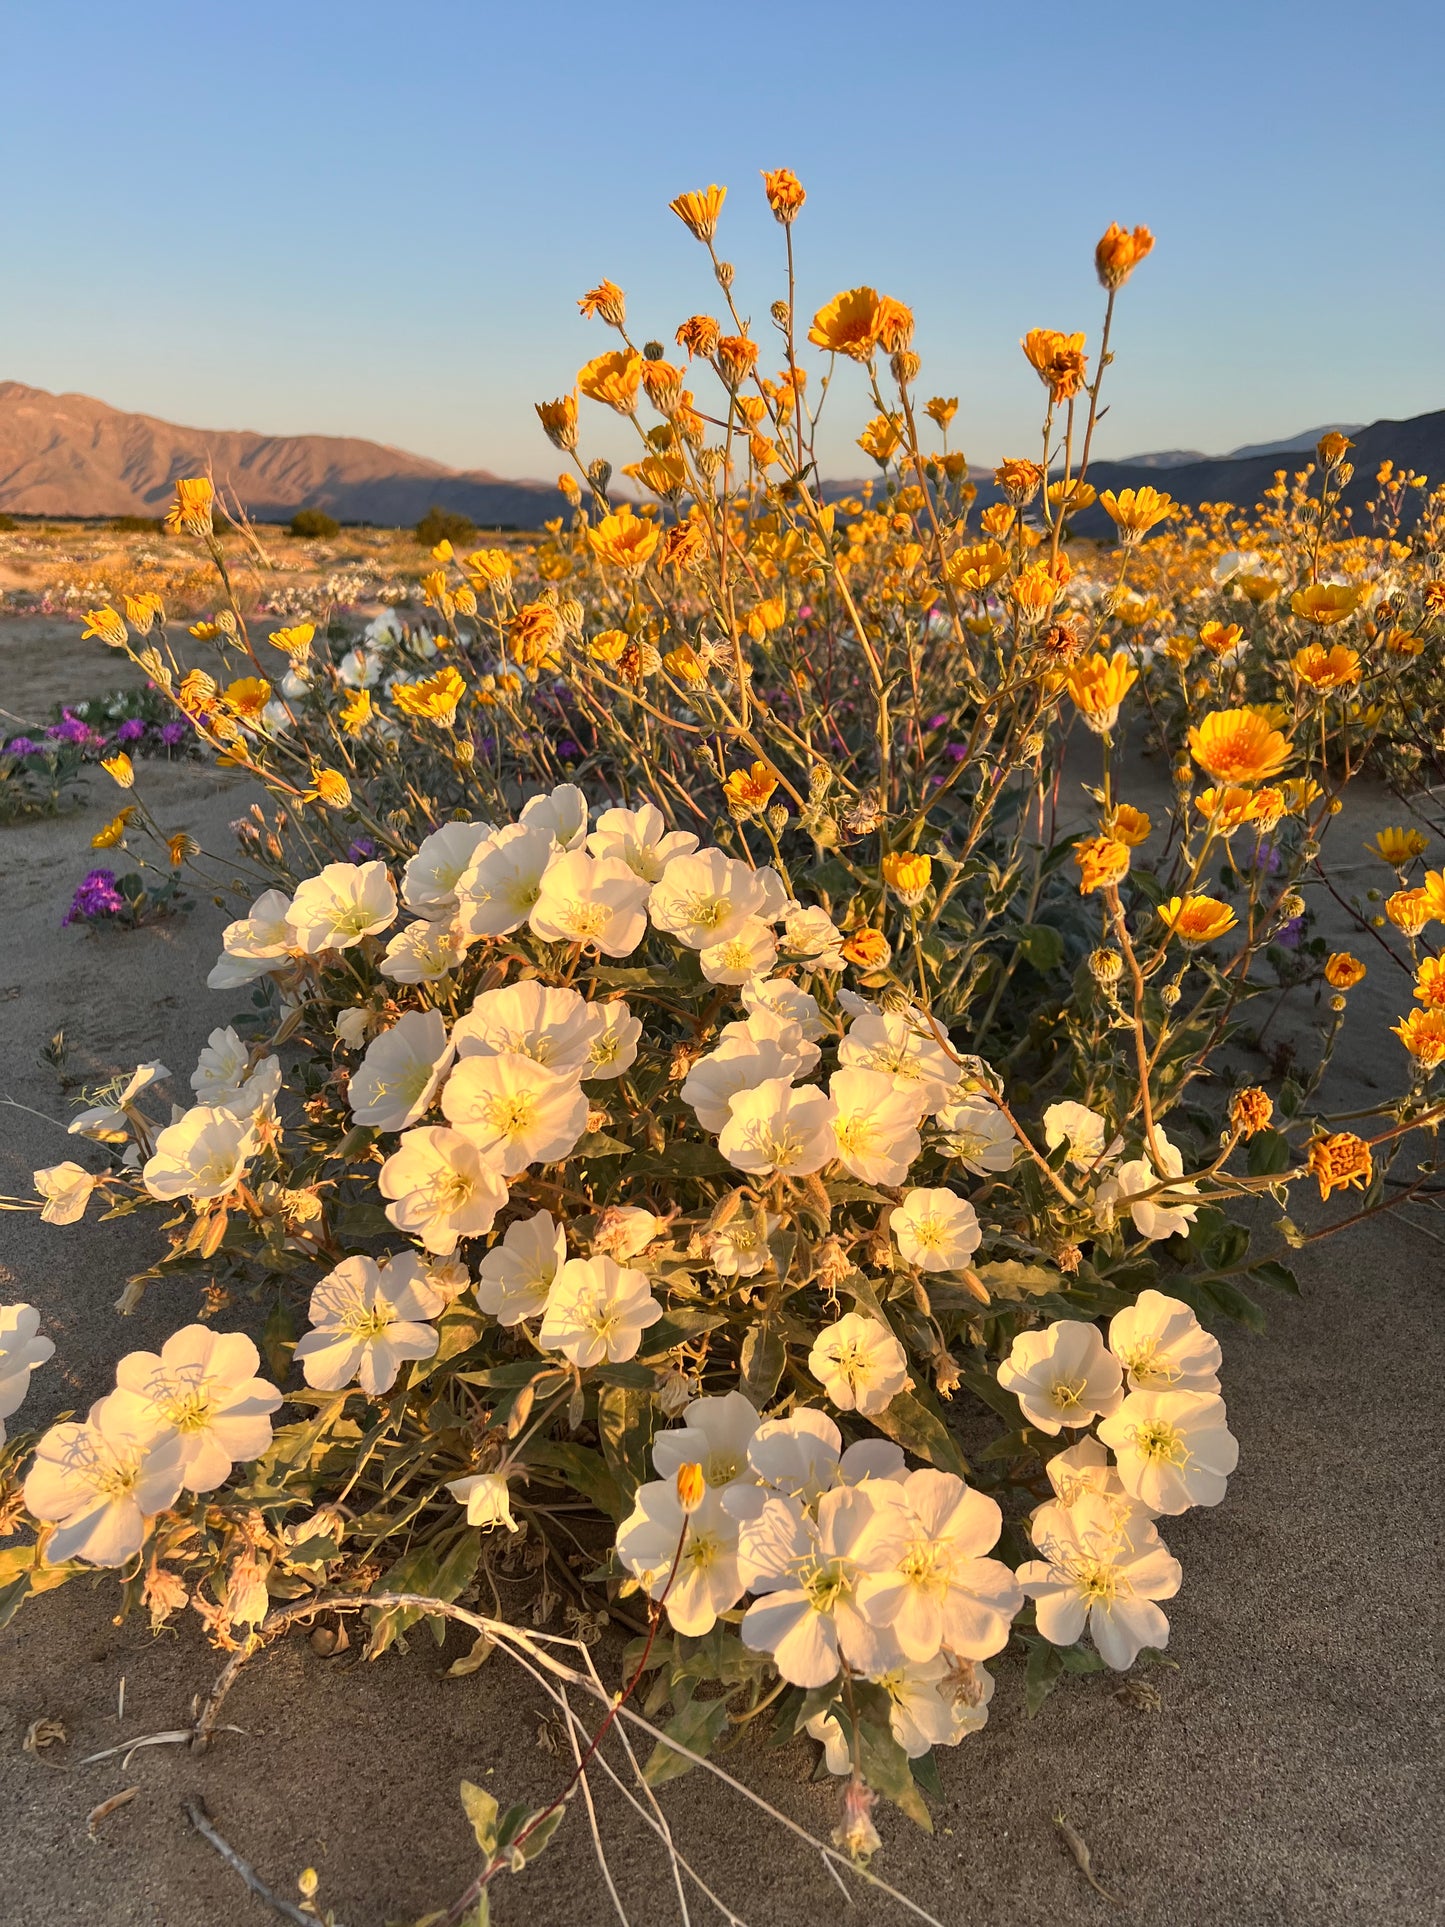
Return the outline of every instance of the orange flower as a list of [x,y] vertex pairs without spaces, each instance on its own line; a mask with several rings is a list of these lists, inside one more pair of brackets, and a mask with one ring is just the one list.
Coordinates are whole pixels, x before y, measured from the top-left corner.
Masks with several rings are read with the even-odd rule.
[[1114,809],[1107,825],[1108,833],[1132,849],[1142,844],[1152,832],[1152,822],[1147,813],[1127,803],[1120,803]]
[[635,575],[641,574],[659,543],[662,532],[653,520],[639,518],[625,502],[587,532],[589,545],[598,559]]
[[662,562],[668,566],[678,569],[695,566],[708,552],[708,530],[703,522],[694,519],[679,523],[668,530],[663,543]]
[[1269,1127],[1273,1114],[1273,1104],[1267,1093],[1259,1087],[1247,1087],[1236,1092],[1230,1107],[1230,1126],[1235,1133],[1248,1139]]
[[876,334],[880,346],[891,355],[910,347],[914,328],[914,314],[907,305],[891,297],[884,296],[879,299],[876,321]]
[[1201,625],[1199,632],[1199,641],[1214,658],[1221,659],[1229,655],[1239,648],[1243,639],[1243,631],[1239,624],[1224,624],[1214,619]]
[[509,629],[509,639],[513,655],[520,664],[533,671],[556,664],[562,636],[561,618],[555,606],[548,602],[537,601],[521,605],[513,617]]
[[1253,820],[1255,797],[1252,791],[1236,786],[1227,786],[1222,789],[1209,788],[1199,793],[1195,799],[1195,807],[1208,821],[1217,835],[1230,836],[1244,824]]
[[933,397],[925,405],[925,412],[941,430],[946,431],[956,414],[959,405],[957,397],[949,398]]
[[1106,489],[1099,498],[1101,505],[1115,523],[1125,543],[1136,542],[1173,513],[1174,505],[1170,496],[1146,485],[1135,488],[1126,488],[1116,495],[1114,491]]
[[1318,1137],[1309,1146],[1308,1169],[1319,1181],[1321,1200],[1327,1200],[1333,1190],[1348,1188],[1364,1189],[1372,1176],[1372,1158],[1369,1144],[1352,1132],[1340,1132]]
[[209,478],[179,478],[175,483],[175,501],[164,518],[166,527],[173,533],[180,532],[201,536],[211,535],[213,529],[214,489]]
[[104,608],[87,612],[86,621],[88,626],[82,630],[82,639],[98,638],[111,647],[124,647],[128,640],[128,631],[124,620],[113,608]]
[[1354,649],[1338,643],[1326,648],[1322,643],[1312,643],[1300,649],[1292,658],[1292,666],[1297,677],[1316,691],[1322,692],[1349,686],[1358,681],[1360,673],[1360,657]]
[[91,847],[95,849],[104,849],[113,848],[120,844],[125,835],[129,822],[136,813],[137,806],[131,805],[125,807],[91,837]]
[[1319,460],[1326,469],[1336,468],[1343,460],[1345,455],[1354,444],[1346,435],[1337,431],[1331,431],[1322,436],[1316,446],[1316,453]]
[[886,467],[903,440],[900,420],[897,416],[879,415],[869,422],[857,440],[857,445],[882,467]]
[[578,374],[578,385],[585,396],[613,408],[622,415],[635,412],[637,393],[641,378],[642,357],[631,349],[620,349],[605,353],[588,362]]
[[659,455],[653,454],[637,464],[624,465],[623,473],[638,481],[652,493],[663,499],[681,492],[687,485],[686,467],[681,457],[673,455]]
[[801,210],[806,198],[806,192],[796,176],[789,168],[762,171],[766,197],[777,222],[786,226],[791,224]]
[[1022,458],[1013,458],[1004,461],[994,472],[994,481],[1009,503],[1017,507],[1023,506],[1033,499],[1044,482],[1045,472],[1041,465]]
[[1007,571],[1008,555],[997,542],[990,541],[955,551],[945,564],[945,574],[951,586],[970,594],[981,594]]
[[[663,656],[663,666],[669,674],[679,681],[692,687],[701,687],[707,681],[707,665],[690,643],[683,643]],[[622,632],[608,632],[613,635]]]
[[816,313],[807,338],[812,344],[834,353],[841,353],[860,362],[870,361],[877,347],[880,316],[880,298],[873,288],[864,286],[840,293]]
[[1058,575],[1046,562],[1030,563],[1007,585],[1006,592],[1022,619],[1028,622],[1039,622],[1048,615],[1063,585]]
[[679,1467],[675,1476],[675,1487],[679,1505],[684,1514],[691,1514],[702,1504],[707,1488],[702,1466],[698,1463],[685,1463]]
[[877,969],[886,965],[891,957],[891,947],[882,931],[868,926],[862,926],[853,932],[842,945],[841,952],[846,961],[865,969]]
[[1098,498],[1094,485],[1072,477],[1068,482],[1061,481],[1050,484],[1046,492],[1046,499],[1056,514],[1070,515],[1091,507]]
[[1125,283],[1134,269],[1153,249],[1154,239],[1147,227],[1137,226],[1131,231],[1121,228],[1117,223],[1112,223],[1096,245],[1095,256],[1096,271],[1101,285],[1111,293]]
[[472,552],[463,559],[460,565],[475,588],[492,587],[506,587],[512,581],[513,567],[511,558],[504,549],[487,549]]
[[914,851],[891,851],[882,857],[881,870],[884,881],[905,907],[914,908],[923,900],[931,878],[932,860],[927,854]]
[[448,728],[454,723],[458,707],[467,691],[464,679],[455,667],[447,666],[428,678],[412,683],[395,683],[390,692],[395,707],[403,714]]
[[1367,975],[1366,966],[1351,953],[1347,952],[1330,953],[1324,968],[1325,981],[1334,989],[1346,991],[1356,986]]
[[698,241],[710,244],[715,237],[718,220],[726,197],[727,189],[714,184],[703,190],[683,193],[669,203],[670,210],[676,214]]
[[621,328],[625,321],[625,297],[623,291],[609,280],[604,279],[599,285],[588,292],[577,304],[583,318],[599,317],[609,324]]
[[588,652],[594,659],[608,663],[617,663],[630,643],[630,639],[624,630],[611,628],[598,633],[587,645]]
[[1075,844],[1073,859],[1081,874],[1080,894],[1087,894],[1106,886],[1115,885],[1128,873],[1130,865],[1130,847],[1123,841],[1107,834],[1079,839]]
[[1189,729],[1189,748],[1196,763],[1217,780],[1225,783],[1254,784],[1278,773],[1292,753],[1292,745],[1266,718],[1248,707],[1207,713],[1199,725]]
[[575,394],[568,394],[549,402],[535,404],[535,411],[550,441],[563,452],[574,450],[577,445],[577,403]]
[[1203,945],[1214,941],[1235,926],[1238,920],[1234,910],[1228,905],[1207,895],[1200,894],[1172,898],[1158,909],[1160,917],[1170,932],[1189,945]]
[[334,809],[343,809],[349,806],[351,799],[350,785],[344,775],[332,769],[322,768],[313,772],[312,787],[307,800],[318,800],[328,807]]
[[1325,628],[1348,618],[1357,610],[1363,598],[1364,590],[1358,586],[1317,583],[1298,590],[1291,597],[1291,609],[1294,614]]
[[1007,502],[993,503],[982,512],[979,519],[982,532],[991,537],[1001,537],[1009,532],[1015,519],[1015,511]]
[[778,785],[778,778],[765,762],[758,760],[753,763],[749,769],[733,771],[725,780],[722,786],[731,813],[738,817],[759,815],[766,806]]
[[684,375],[682,369],[660,358],[655,360],[644,360],[641,375],[642,385],[651,403],[662,414],[670,413],[680,399]]
[[1049,390],[1051,403],[1056,404],[1076,396],[1084,384],[1086,373],[1086,357],[1083,351],[1085,336],[1081,333],[1069,335],[1051,329],[1033,329],[1023,338],[1020,344],[1027,358]]
[[720,325],[714,318],[704,315],[694,315],[680,325],[675,334],[676,343],[686,351],[690,359],[696,356],[710,358],[716,349],[721,335]]
[[1445,1009],[1425,1008],[1407,1014],[1393,1030],[1414,1058],[1427,1070],[1436,1068],[1445,1058]]
[[1445,960],[1427,956],[1421,962],[1417,971],[1413,994],[1417,1000],[1428,1008],[1436,1010],[1445,1010]]
[[1414,938],[1438,915],[1438,908],[1432,892],[1426,888],[1419,887],[1395,892],[1386,899],[1384,907],[1389,920],[1408,937]]
[[737,389],[752,372],[756,365],[759,351],[756,343],[746,336],[723,336],[717,341],[716,354],[718,369],[730,388]]
[[1098,654],[1082,659],[1069,669],[1065,678],[1065,686],[1072,701],[1090,729],[1101,735],[1110,732],[1116,724],[1121,703],[1138,676],[1138,670],[1121,650],[1111,658]]

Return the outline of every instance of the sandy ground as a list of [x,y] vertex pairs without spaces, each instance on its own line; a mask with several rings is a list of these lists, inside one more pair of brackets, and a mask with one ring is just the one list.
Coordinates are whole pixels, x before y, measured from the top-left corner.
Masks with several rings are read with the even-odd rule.
[[[932,1841],[887,1813],[879,1871],[947,1922],[1033,1927],[1112,1920],[1282,1927],[1438,1921],[1442,1827],[1439,1507],[1440,1221],[1423,1213],[1311,1247],[1301,1257],[1302,1301],[1273,1300],[1266,1337],[1226,1332],[1226,1389],[1243,1456],[1226,1505],[1169,1524],[1186,1582],[1171,1610],[1173,1671],[1150,1672],[1163,1708],[1135,1711],[1100,1677],[1072,1681],[1027,1721],[1018,1666],[1002,1663],[991,1725],[941,1762],[946,1793]],[[283,1894],[308,1863],[321,1872],[321,1902],[351,1927],[381,1927],[448,1902],[476,1863],[455,1791],[462,1776],[538,1802],[560,1787],[568,1769],[536,1741],[545,1708],[539,1690],[499,1658],[474,1677],[452,1682],[427,1639],[369,1669],[319,1657],[298,1637],[255,1661],[227,1704],[237,1726],[202,1757],[171,1746],[84,1767],[83,1757],[122,1739],[184,1724],[218,1662],[191,1624],[154,1639],[140,1617],[118,1625],[113,1581],[79,1582],[26,1608],[0,1641],[0,1811],[6,1815],[5,1919],[16,1927],[184,1927],[265,1917],[182,1816],[182,1798],[200,1795],[230,1842]],[[67,1075],[83,1080],[158,1054],[184,1077],[208,1031],[230,1008],[202,984],[224,913],[203,900],[191,918],[125,935],[58,930],[102,803],[70,819],[0,832],[0,881],[8,914],[0,964],[0,1093],[55,1118],[68,1108],[41,1047],[63,1027]],[[25,1214],[0,1217],[0,1296],[37,1303],[57,1344],[57,1364],[38,1375],[26,1419],[41,1420],[102,1393],[119,1351],[157,1342],[194,1309],[188,1285],[157,1287],[123,1328],[110,1307],[125,1277],[153,1254],[155,1234],[135,1221],[56,1230]],[[662,1795],[680,1845],[750,1927],[837,1923],[843,1898],[818,1861],[698,1773]],[[536,1869],[498,1889],[493,1916],[506,1927],[590,1927],[614,1917],[578,1809]],[[769,1752],[749,1743],[725,1763],[815,1833],[836,1819],[836,1787],[811,1783],[812,1747]],[[679,1918],[659,1854],[638,1823],[601,1793],[621,1894],[636,1927]],[[245,792],[184,766],[143,774],[166,821],[219,849]],[[1332,1095],[1364,1101],[1398,1069],[1383,1019],[1404,1000],[1374,972]],[[58,1130],[23,1109],[0,1109],[0,1192],[26,1193],[32,1167],[68,1155]],[[1056,1813],[1078,1829],[1117,1908],[1090,1891],[1055,1833]],[[40,1716],[63,1719],[69,1739],[37,1759],[20,1742]],[[1353,841],[1399,810],[1369,797],[1341,828]],[[90,1809],[131,1785],[139,1794],[86,1836]],[[904,1913],[863,1896],[845,1918],[894,1924]]]

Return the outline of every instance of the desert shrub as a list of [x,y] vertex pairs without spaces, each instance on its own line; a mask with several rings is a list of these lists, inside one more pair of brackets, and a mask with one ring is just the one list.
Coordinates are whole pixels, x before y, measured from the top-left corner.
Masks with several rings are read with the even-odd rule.
[[21,526],[16,518],[8,514],[0,513],[0,532],[15,532]]
[[159,533],[163,527],[163,518],[131,514],[127,514],[112,518],[108,526],[117,533]]
[[417,542],[429,548],[448,542],[455,544],[470,542],[476,535],[475,525],[463,514],[433,504],[419,521],[414,531]]
[[320,508],[301,508],[291,519],[288,531],[293,537],[312,539],[328,539],[340,534],[340,522]]

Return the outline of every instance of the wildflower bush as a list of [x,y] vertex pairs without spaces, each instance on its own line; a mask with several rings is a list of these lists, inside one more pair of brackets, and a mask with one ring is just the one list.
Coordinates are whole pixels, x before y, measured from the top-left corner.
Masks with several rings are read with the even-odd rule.
[[[1279,593],[1254,596],[1152,488],[1100,495],[1116,545],[1075,541],[1118,297],[1153,241],[1114,227],[1098,243],[1103,339],[1036,329],[1022,343],[1045,410],[1036,454],[1003,463],[986,510],[949,435],[958,403],[925,393],[909,308],[864,286],[797,311],[793,232],[805,193],[786,169],[765,176],[784,272],[763,338],[746,324],[716,240],[724,190],[681,196],[673,210],[708,253],[721,310],[636,346],[621,290],[605,282],[581,303],[613,340],[538,417],[568,461],[575,513],[532,552],[435,546],[418,620],[388,613],[340,655],[306,622],[252,639],[212,530],[210,485],[184,479],[171,515],[221,570],[216,676],[178,669],[159,624],[96,612],[211,750],[267,789],[240,832],[258,881],[209,978],[222,1020],[189,1075],[144,1063],[70,1123],[91,1153],[36,1173],[46,1219],[155,1212],[169,1249],[122,1293],[178,1300],[178,1328],[159,1353],[131,1352],[92,1411],[6,1448],[7,1505],[32,1531],[0,1564],[6,1605],[102,1565],[157,1625],[193,1609],[233,1663],[294,1620],[365,1614],[369,1656],[453,1618],[478,1635],[465,1670],[500,1642],[544,1683],[602,1691],[587,1651],[609,1625],[632,1636],[559,1800],[533,1813],[464,1788],[482,1865],[445,1920],[484,1919],[490,1882],[542,1846],[613,1724],[652,1735],[651,1784],[686,1770],[754,1720],[816,1742],[845,1787],[833,1854],[867,1865],[879,1795],[926,1824],[935,1755],[986,1724],[997,1665],[1021,1665],[1030,1711],[1066,1676],[1145,1663],[1165,1647],[1182,1569],[1166,1543],[1172,1517],[1222,1500],[1235,1465],[1216,1329],[1288,1291],[1299,1186],[1368,1216],[1402,1156],[1431,1169],[1445,1028],[1432,958],[1421,963],[1399,1094],[1374,1121],[1330,1119],[1317,1093],[1362,963],[1341,951],[1319,964],[1330,993],[1310,1074],[1266,1088],[1239,1075],[1230,1045],[1256,1000],[1301,979],[1289,943],[1371,725],[1318,669],[1321,632],[1363,615],[1290,528],[1329,509],[1344,451],[1322,454],[1325,496],[1291,506],[1271,551]],[[858,440],[878,479],[841,499],[818,480],[813,435],[831,391],[871,413]],[[585,451],[578,396],[636,429],[638,506]],[[23,1305],[0,1333],[0,1395],[10,1413],[51,1346]],[[1173,808],[1142,807],[1130,726],[1173,759]],[[1410,590],[1391,621],[1425,639],[1439,606]],[[1420,920],[1445,914],[1445,880],[1419,884]],[[1233,610],[1244,640],[1211,640]]]

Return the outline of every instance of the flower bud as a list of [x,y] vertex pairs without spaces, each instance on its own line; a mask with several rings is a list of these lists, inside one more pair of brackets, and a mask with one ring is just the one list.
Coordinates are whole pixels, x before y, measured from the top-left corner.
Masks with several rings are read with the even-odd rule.
[[789,304],[782,300],[777,300],[772,303],[770,310],[770,316],[774,324],[781,330],[786,332],[791,323],[791,310]]
[[1278,910],[1281,920],[1289,921],[1304,915],[1307,907],[1304,898],[1296,891],[1292,890],[1285,893],[1280,899]]
[[1089,970],[1095,981],[1102,985],[1111,985],[1119,981],[1123,970],[1123,959],[1119,952],[1107,947],[1100,947],[1091,952],[1088,961]]
[[676,1488],[679,1502],[684,1512],[690,1514],[700,1506],[706,1493],[706,1485],[701,1465],[696,1463],[686,1463],[679,1467],[676,1477]]
[[733,265],[729,262],[720,260],[716,264],[715,270],[717,282],[725,291],[729,290],[733,284],[735,273]]
[[1180,1001],[1182,993],[1180,985],[1176,982],[1170,982],[1162,987],[1160,993],[1161,1001],[1167,1009],[1173,1009]]

